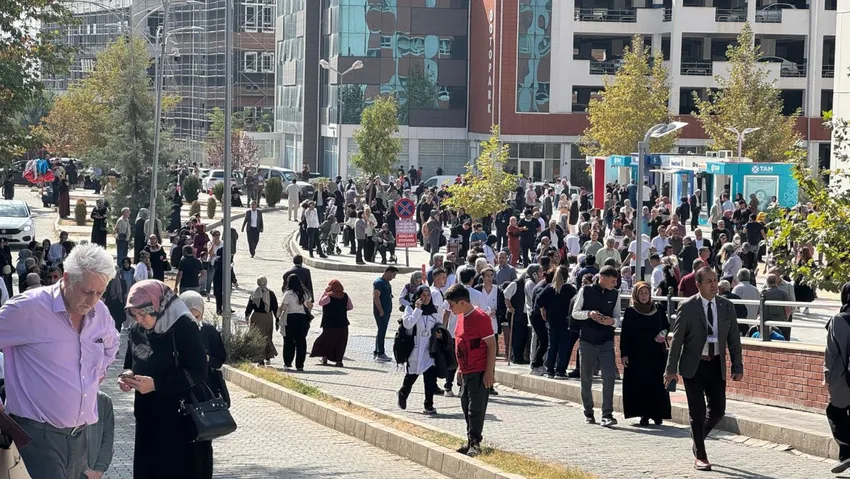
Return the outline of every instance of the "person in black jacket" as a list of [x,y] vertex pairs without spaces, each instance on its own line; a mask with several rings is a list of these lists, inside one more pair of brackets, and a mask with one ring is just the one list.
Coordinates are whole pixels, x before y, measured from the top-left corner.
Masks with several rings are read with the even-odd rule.
[[682,196],[680,206],[676,210],[676,214],[678,215],[679,219],[683,225],[687,223],[691,215],[691,209],[686,196]]
[[541,313],[546,322],[548,330],[550,350],[546,360],[547,376],[554,379],[567,379],[567,374],[566,370],[569,362],[571,350],[570,345],[570,332],[568,327],[569,307],[577,292],[576,288],[569,283],[569,269],[564,266],[559,266],[556,271],[552,283],[543,290],[539,299]]
[[614,332],[620,318],[620,307],[619,292],[615,288],[619,275],[616,269],[610,266],[605,266],[600,270],[598,280],[593,285],[582,287],[578,294],[572,313],[572,319],[581,322],[579,350],[582,358],[581,365],[581,393],[586,423],[595,424],[592,390],[592,379],[594,367],[598,359],[602,370],[603,384],[602,426],[609,427],[618,424],[613,415],[613,394],[616,372],[614,345]]
[[522,264],[527,267],[531,262],[529,256],[529,251],[533,251],[538,230],[540,226],[538,221],[533,218],[531,210],[525,210],[524,218],[519,221],[518,225],[521,231],[520,237],[520,241]]
[[158,280],[145,280],[137,283],[130,290],[127,300],[127,311],[137,322],[129,329],[124,369],[119,380],[119,386],[124,393],[135,389],[134,415],[136,419],[133,477],[139,479],[179,478],[186,479],[212,478],[213,462],[211,441],[192,442],[193,438],[180,411],[181,401],[187,401],[190,390],[201,400],[205,400],[204,388],[197,386],[206,380],[208,368],[205,349],[200,330],[187,307],[168,286]]
[[283,274],[283,283],[284,285],[288,284],[288,279],[293,273],[298,277],[311,298],[314,298],[313,288],[310,270],[302,266],[303,264],[303,258],[300,254],[293,257],[293,264],[295,265]]
[[310,357],[321,357],[321,363],[325,366],[330,359],[338,367],[344,367],[343,361],[348,339],[349,329],[349,322],[347,312],[354,308],[350,298],[345,292],[343,286],[337,279],[330,281],[328,285],[317,304],[323,308],[321,323],[322,332],[313,345]]
[[180,294],[180,299],[186,304],[200,329],[202,341],[207,354],[208,366],[206,383],[214,396],[220,396],[229,407],[231,403],[228,389],[221,370],[222,366],[227,360],[227,353],[221,335],[214,325],[203,320],[205,307],[202,295],[193,291],[188,291]]
[[503,247],[507,247],[507,229],[510,222],[510,219],[513,214],[513,210],[510,206],[506,206],[504,210],[496,214],[495,224],[497,241],[496,248],[497,251],[501,251]]

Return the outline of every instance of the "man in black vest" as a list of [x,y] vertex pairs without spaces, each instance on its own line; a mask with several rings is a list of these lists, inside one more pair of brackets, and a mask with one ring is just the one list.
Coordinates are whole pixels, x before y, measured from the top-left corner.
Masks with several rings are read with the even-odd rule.
[[511,334],[510,338],[512,359],[511,362],[515,364],[530,364],[524,358],[525,349],[528,333],[528,320],[525,310],[525,284],[528,278],[527,273],[514,281],[506,282],[503,289],[509,318],[511,318]]
[[616,369],[614,346],[614,331],[620,320],[620,308],[619,293],[616,287],[619,275],[615,267],[605,266],[599,271],[598,278],[593,285],[584,287],[579,291],[571,318],[581,322],[579,350],[581,357],[581,394],[586,423],[595,424],[592,390],[593,369],[598,360],[602,370],[603,386],[602,417],[601,426],[608,427],[618,424],[613,415],[613,397]]

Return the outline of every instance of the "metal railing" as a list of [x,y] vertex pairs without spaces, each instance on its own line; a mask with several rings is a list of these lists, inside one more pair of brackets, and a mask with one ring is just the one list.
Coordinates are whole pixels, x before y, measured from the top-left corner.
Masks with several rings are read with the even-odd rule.
[[834,78],[835,65],[830,65],[824,64],[822,67],[822,77],[825,78]]
[[591,60],[589,66],[589,74],[594,75],[615,74],[621,65],[621,61],[604,61],[600,62]]
[[715,22],[733,22],[742,23],[746,21],[747,17],[747,13],[746,9],[725,9],[717,8],[715,15]]
[[780,77],[790,77],[794,78],[805,77],[807,73],[807,62],[796,63],[788,61],[789,62],[782,62],[780,69]]
[[713,73],[713,63],[710,61],[700,61],[698,62],[682,62],[681,67],[681,75],[694,76],[711,76]]
[[755,19],[756,23],[782,23],[782,13],[783,9],[776,8],[774,9],[764,9],[756,12],[756,16]]
[[672,21],[672,7],[668,7],[664,9],[663,14],[662,21],[664,22],[668,22]]
[[586,22],[608,22],[631,23],[636,23],[636,9],[625,9],[589,8],[575,8],[575,20]]

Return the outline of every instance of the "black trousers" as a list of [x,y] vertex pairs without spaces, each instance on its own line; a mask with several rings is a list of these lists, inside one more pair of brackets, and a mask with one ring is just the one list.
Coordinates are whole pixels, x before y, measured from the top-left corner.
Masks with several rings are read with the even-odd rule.
[[249,248],[249,251],[252,257],[254,256],[256,251],[256,247],[259,241],[260,232],[258,228],[250,227],[250,225],[247,229],[247,236]]
[[318,228],[307,228],[308,246],[308,250],[310,255],[312,256],[314,249],[322,257],[323,253],[319,236],[319,232]]
[[461,406],[467,426],[467,436],[469,445],[481,443],[484,423],[489,396],[489,390],[483,383],[484,372],[463,374],[461,388]]
[[834,438],[839,447],[839,461],[843,461],[850,458],[850,407],[841,408],[834,406],[830,402],[826,409],[826,415]]
[[387,261],[386,254],[389,250],[391,257],[395,256],[395,244],[389,245],[383,244],[378,245],[378,250],[381,256],[383,264]]
[[531,320],[531,324],[537,338],[537,346],[535,354],[531,362],[531,368],[537,368],[543,366],[543,360],[549,347],[549,340],[548,329],[546,325],[546,321],[539,317],[532,315]]
[[564,321],[561,322],[565,324],[557,325],[549,324],[548,332],[549,336],[549,353],[546,360],[547,373],[554,374],[566,375],[566,370],[568,366],[571,351],[570,346],[571,333]]
[[[429,409],[433,407],[433,399],[437,385],[436,367],[432,365],[429,369],[422,373],[424,384],[425,399],[424,404],[425,409]],[[418,374],[406,374],[403,381],[401,392],[406,399],[410,394],[413,386],[419,376]]]
[[524,266],[530,265],[530,260],[529,253],[533,248],[533,242],[529,242],[527,241],[521,240],[521,259]]
[[512,362],[521,364],[525,362],[524,358],[525,348],[528,341],[528,322],[527,315],[523,312],[516,312],[515,310],[514,314],[511,332],[511,341]]
[[694,456],[698,459],[707,460],[704,440],[725,414],[726,400],[726,383],[721,374],[720,355],[709,361],[701,360],[696,373],[692,378],[683,378],[685,387],[689,413]]
[[356,239],[356,263],[363,263],[363,258],[364,250],[366,239]]
[[287,316],[287,323],[285,331],[283,358],[285,366],[291,366],[294,357],[296,368],[300,369],[303,368],[307,352],[306,336],[310,325],[306,314],[293,314],[289,313]]

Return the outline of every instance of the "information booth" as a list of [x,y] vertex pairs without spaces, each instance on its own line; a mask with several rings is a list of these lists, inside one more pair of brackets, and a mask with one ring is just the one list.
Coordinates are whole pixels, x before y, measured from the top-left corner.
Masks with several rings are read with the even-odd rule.
[[738,192],[748,201],[750,194],[755,194],[759,201],[760,209],[764,210],[775,195],[780,206],[790,208],[795,206],[798,201],[798,185],[792,174],[793,163],[749,163],[727,162],[707,162],[705,171],[709,178],[708,185],[709,189],[708,196],[713,201],[719,193],[728,188],[733,200]]

